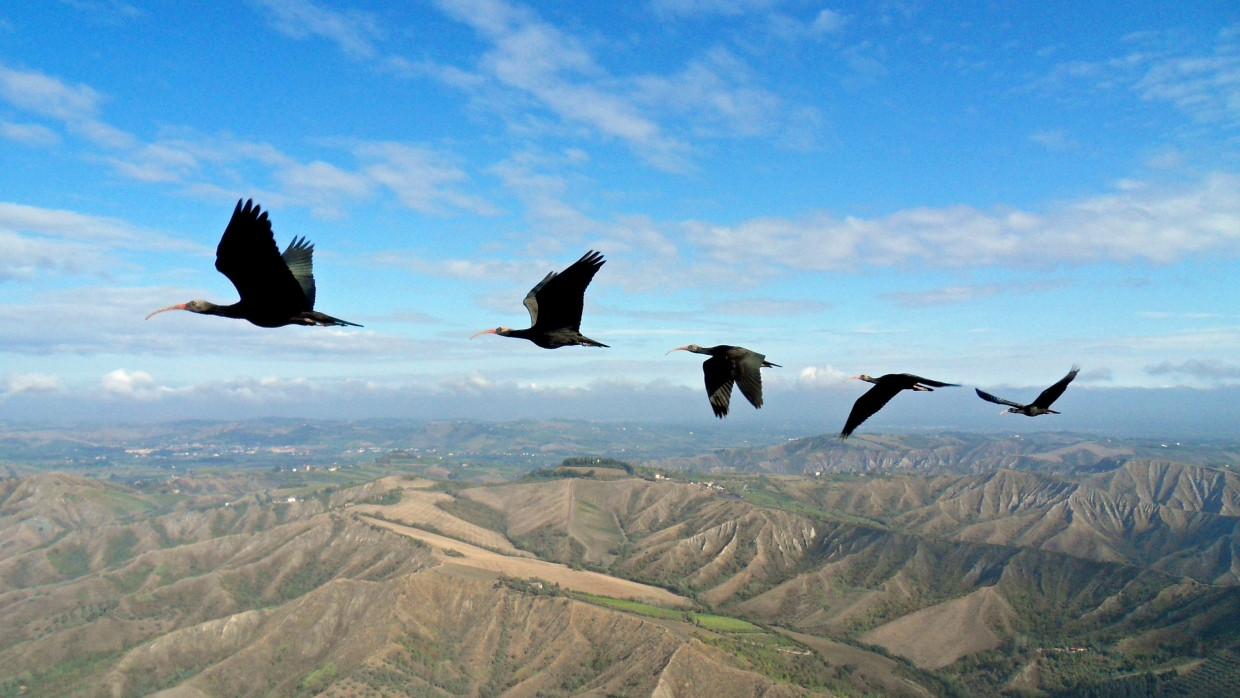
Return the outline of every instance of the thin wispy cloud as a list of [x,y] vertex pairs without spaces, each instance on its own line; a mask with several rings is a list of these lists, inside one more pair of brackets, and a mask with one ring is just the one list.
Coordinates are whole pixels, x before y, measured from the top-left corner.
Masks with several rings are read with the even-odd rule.
[[1191,359],[1177,364],[1169,362],[1164,362],[1146,367],[1146,372],[1156,376],[1179,375],[1186,376],[1209,382],[1219,382],[1240,379],[1240,365],[1224,363],[1220,361]]
[[0,399],[23,394],[59,393],[65,390],[64,382],[57,376],[39,373],[9,373],[0,376]]
[[1069,282],[1065,280],[1038,280],[1034,281],[980,284],[967,284],[948,286],[920,291],[904,291],[881,296],[891,300],[900,306],[907,308],[922,308],[946,305],[1005,295],[1037,293],[1045,292],[1066,286]]
[[59,142],[60,138],[52,129],[38,124],[16,123],[0,120],[0,138],[35,146],[48,146]]
[[800,270],[848,270],[863,266],[928,265],[941,268],[996,266],[1017,268],[1137,261],[1165,264],[1208,253],[1234,255],[1240,252],[1240,177],[1218,173],[1192,185],[1173,187],[1150,186],[1067,202],[1047,212],[985,211],[966,206],[910,209],[871,219],[839,218],[824,214],[801,219],[759,219],[728,227],[692,221],[686,225],[691,241],[712,258],[730,264],[761,262]]
[[0,99],[25,112],[49,118],[70,132],[100,146],[111,147],[130,147],[135,141],[133,136],[99,119],[100,106],[104,100],[103,95],[86,85],[72,85],[40,72],[16,69],[0,64]]
[[379,19],[374,14],[357,11],[336,11],[309,0],[250,0],[264,10],[273,27],[285,35],[295,39],[318,37],[333,42],[348,56],[360,59],[367,59],[376,56],[374,42],[383,36]]
[[1207,52],[1193,51],[1174,30],[1144,32],[1129,37],[1130,50],[1108,59],[1091,61],[1070,61],[1058,64],[1044,81],[1045,85],[1057,87],[1081,82],[1095,89],[1110,90],[1119,87],[1131,90],[1143,99],[1170,104],[1193,119],[1204,122],[1225,123],[1233,127],[1240,125],[1240,24],[1218,29]]

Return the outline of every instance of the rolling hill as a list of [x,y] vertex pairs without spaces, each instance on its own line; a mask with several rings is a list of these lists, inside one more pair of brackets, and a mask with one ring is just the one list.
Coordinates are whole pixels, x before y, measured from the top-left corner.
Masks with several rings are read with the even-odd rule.
[[[1222,692],[1240,680],[1240,568],[1236,565],[1240,480],[1228,468],[1210,466],[1219,449],[1188,462],[1146,457],[1145,448],[1047,436],[1036,448],[999,439],[900,436],[821,448],[806,440],[748,453],[754,474],[720,472],[693,476],[645,467],[591,477],[590,468],[566,467],[520,481],[486,485],[389,475],[355,485],[279,490],[255,487],[255,473],[216,471],[141,490],[75,474],[45,473],[0,481],[0,695],[174,694],[179,695],[682,695],[686,690],[763,695],[1057,695],[1114,684],[1133,690]],[[797,458],[819,475],[775,474]]]

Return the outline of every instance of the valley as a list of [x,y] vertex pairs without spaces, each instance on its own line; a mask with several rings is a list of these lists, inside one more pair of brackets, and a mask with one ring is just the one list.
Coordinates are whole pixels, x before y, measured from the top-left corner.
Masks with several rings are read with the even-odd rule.
[[176,695],[677,695],[688,687],[739,687],[758,695],[1064,695],[1111,686],[1140,695],[1230,695],[1240,684],[1240,565],[1237,561],[1240,481],[1228,466],[1235,445],[1214,443],[1181,460],[1163,459],[1163,446],[1046,436],[1036,443],[972,436],[858,438],[856,444],[803,442],[710,454],[721,463],[747,461],[747,468],[686,470],[667,460],[625,461],[610,451],[580,453],[512,478],[480,462],[412,456],[407,448],[392,449],[347,468],[217,464],[187,472],[100,469],[94,477],[5,462],[15,474],[0,481],[0,677],[0,695],[128,695],[174,691]]

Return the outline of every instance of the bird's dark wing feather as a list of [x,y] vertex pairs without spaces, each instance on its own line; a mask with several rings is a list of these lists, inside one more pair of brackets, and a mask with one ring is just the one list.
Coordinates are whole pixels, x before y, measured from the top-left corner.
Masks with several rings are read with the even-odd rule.
[[234,283],[242,302],[264,308],[273,313],[293,315],[312,308],[305,293],[278,250],[267,213],[248,200],[243,204],[239,201],[232,217],[222,236],[217,249],[216,268]]
[[714,413],[717,417],[722,418],[728,414],[731,394],[734,382],[732,362],[724,356],[719,356],[710,358],[703,362],[703,367],[706,390]]
[[997,397],[993,395],[976,388],[975,390],[979,397],[987,401],[992,403],[1014,407],[1019,409],[1023,409],[1027,406],[1021,404]]
[[1046,409],[1062,395],[1068,385],[1075,377],[1079,371],[1079,367],[1073,366],[1069,373],[1058,382],[1044,390],[1035,400],[1032,404],[1039,407]]
[[764,356],[745,349],[743,354],[732,359],[731,364],[735,380],[742,393],[755,408],[759,408],[763,405],[761,378],[760,369],[764,361]]
[[283,253],[282,257],[289,270],[298,282],[311,308],[314,306],[316,293],[315,282],[313,276],[313,265],[312,258],[314,246],[303,237],[295,237]]
[[539,309],[538,294],[546,285],[551,280],[557,276],[557,272],[552,271],[529,291],[523,301],[530,315],[531,326],[537,325],[539,316]]
[[932,387],[959,387],[959,384],[953,384],[929,379],[911,374],[898,374],[912,380],[912,384],[920,384]]
[[846,437],[851,434],[853,430],[878,411],[894,397],[903,387],[887,383],[880,383],[875,385],[855,402],[847,420],[844,428],[841,432],[841,437]]
[[551,272],[527,294],[524,304],[530,310],[532,326],[545,330],[562,329],[580,330],[585,290],[595,274],[605,261],[599,252],[590,251],[560,273]]

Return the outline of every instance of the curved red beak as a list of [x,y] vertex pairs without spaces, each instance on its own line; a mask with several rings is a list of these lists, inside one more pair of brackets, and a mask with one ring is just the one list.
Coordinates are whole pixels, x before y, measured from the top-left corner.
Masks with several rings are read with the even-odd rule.
[[163,312],[171,310],[185,310],[187,303],[181,303],[170,306],[154,311],[147,315],[145,319],[148,319],[154,315]]

